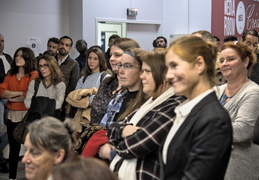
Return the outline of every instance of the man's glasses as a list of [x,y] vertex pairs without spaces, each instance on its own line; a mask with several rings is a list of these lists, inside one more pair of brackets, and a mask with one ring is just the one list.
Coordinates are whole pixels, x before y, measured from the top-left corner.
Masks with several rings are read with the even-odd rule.
[[46,69],[48,66],[48,64],[42,64],[44,65],[39,65],[38,68],[41,69],[41,68]]

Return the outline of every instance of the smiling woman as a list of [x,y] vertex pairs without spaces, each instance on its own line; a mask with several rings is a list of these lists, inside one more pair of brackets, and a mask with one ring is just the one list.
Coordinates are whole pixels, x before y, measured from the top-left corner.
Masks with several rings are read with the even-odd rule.
[[232,131],[230,119],[227,112],[218,101],[215,93],[212,88],[214,85],[214,73],[217,49],[212,42],[206,42],[199,37],[193,36],[186,36],[177,40],[172,43],[167,51],[166,60],[168,71],[166,76],[173,86],[176,94],[188,97],[185,102],[175,108],[176,117],[173,125],[168,134],[164,143],[161,147],[160,154],[160,160],[162,168],[161,179],[202,179],[219,180],[224,179],[226,169],[230,155],[232,139]]
[[259,97],[259,86],[255,83],[248,79],[248,77],[255,62],[255,58],[254,54],[250,48],[241,42],[236,43],[227,43],[222,46],[220,54],[220,69],[227,82],[227,83],[216,88],[218,92],[218,97],[221,103],[230,115],[233,128],[233,147],[230,160],[225,178],[228,180],[257,179],[259,175],[258,170],[259,158],[258,154],[259,150],[258,146],[252,143],[252,139],[255,123],[259,116],[259,103],[258,105]]
[[56,165],[61,163],[68,159],[70,154],[71,148],[75,141],[74,132],[75,132],[73,128],[71,120],[67,119],[64,123],[55,118],[49,117],[45,117],[40,120],[35,121],[29,125],[28,129],[28,133],[26,137],[24,145],[26,149],[26,151],[22,160],[25,165],[25,175],[28,180],[47,180],[51,175],[52,168]]

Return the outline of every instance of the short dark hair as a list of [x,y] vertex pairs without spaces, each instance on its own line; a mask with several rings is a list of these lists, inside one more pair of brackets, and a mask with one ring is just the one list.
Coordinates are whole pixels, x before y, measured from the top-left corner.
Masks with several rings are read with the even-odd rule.
[[112,39],[118,39],[122,37],[118,36],[120,35],[114,34],[109,37],[109,41]]
[[238,41],[237,37],[233,36],[229,36],[225,38],[224,41],[225,42],[234,41]]
[[59,39],[55,37],[52,37],[51,39],[50,37],[47,43],[52,42],[56,44],[59,44]]
[[213,38],[217,40],[217,42],[220,42],[220,38],[214,35]]
[[167,43],[167,39],[166,38],[162,36],[158,36],[155,41],[162,38],[163,40],[164,38],[165,43]]
[[242,40],[245,41],[246,40],[246,36],[249,35],[257,37],[259,40],[259,37],[258,32],[254,29],[248,29],[243,33]]
[[63,36],[58,40],[61,41],[63,39],[70,39],[71,41],[71,48],[73,45],[73,41],[71,37],[67,36]]
[[152,44],[155,49],[157,47],[156,40],[156,39],[152,41],[154,42]]

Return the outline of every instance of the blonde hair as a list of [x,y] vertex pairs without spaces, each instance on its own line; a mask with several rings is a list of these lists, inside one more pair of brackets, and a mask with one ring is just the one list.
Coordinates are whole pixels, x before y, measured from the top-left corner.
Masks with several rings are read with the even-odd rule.
[[206,67],[205,72],[208,79],[212,87],[216,84],[215,73],[215,66],[217,55],[217,49],[216,45],[212,42],[208,41],[204,41],[202,38],[194,36],[185,36],[173,42],[168,49],[167,52],[172,51],[176,54],[182,59],[186,61],[191,64],[195,63],[197,61],[195,61],[198,56],[202,56],[204,59]]

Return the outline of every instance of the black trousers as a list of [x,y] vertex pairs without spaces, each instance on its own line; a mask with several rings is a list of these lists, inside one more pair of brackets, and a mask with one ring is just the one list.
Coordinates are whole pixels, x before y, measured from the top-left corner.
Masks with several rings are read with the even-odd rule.
[[7,123],[7,131],[9,142],[10,151],[9,152],[9,179],[16,179],[17,174],[17,170],[19,159],[19,155],[21,147],[21,144],[16,141],[13,136],[13,132],[15,128],[18,124],[19,123],[15,123],[10,120],[8,120]]

